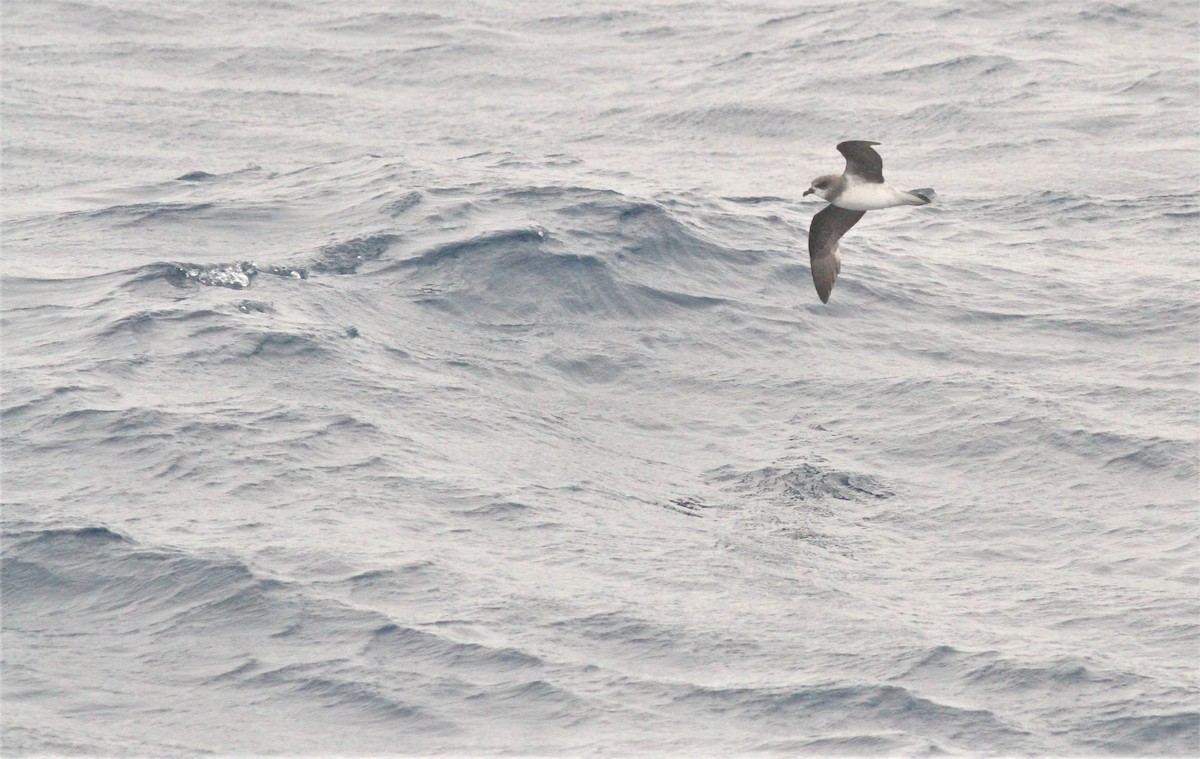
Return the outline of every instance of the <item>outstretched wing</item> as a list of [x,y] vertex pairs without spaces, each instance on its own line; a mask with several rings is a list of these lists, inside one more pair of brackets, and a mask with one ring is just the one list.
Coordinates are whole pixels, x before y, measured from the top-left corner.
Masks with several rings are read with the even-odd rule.
[[870,147],[881,143],[868,141],[845,141],[837,145],[837,149],[846,159],[846,174],[854,175],[868,182],[877,183],[884,182],[882,171],[882,158]]
[[822,303],[827,303],[840,270],[839,239],[861,219],[865,212],[846,210],[831,204],[814,216],[809,228],[809,242],[810,266],[815,286]]

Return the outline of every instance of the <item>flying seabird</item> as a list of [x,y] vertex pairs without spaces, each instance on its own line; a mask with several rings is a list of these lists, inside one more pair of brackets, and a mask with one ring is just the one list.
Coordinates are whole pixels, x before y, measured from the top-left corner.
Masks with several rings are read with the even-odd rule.
[[815,178],[804,195],[814,194],[831,204],[814,216],[809,231],[810,264],[815,287],[822,302],[827,303],[840,268],[839,239],[861,219],[865,212],[903,205],[924,205],[930,203],[930,197],[922,192],[898,190],[885,183],[882,172],[882,158],[870,147],[881,143],[857,140],[841,142],[836,148],[846,159],[846,168],[842,175],[825,175]]

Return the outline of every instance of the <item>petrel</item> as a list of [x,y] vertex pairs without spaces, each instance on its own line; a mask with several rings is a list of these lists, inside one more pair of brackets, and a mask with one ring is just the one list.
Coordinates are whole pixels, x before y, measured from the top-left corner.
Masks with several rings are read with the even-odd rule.
[[886,183],[882,173],[882,159],[872,147],[881,143],[869,141],[856,140],[838,143],[837,150],[846,158],[846,168],[841,176],[829,174],[817,177],[803,196],[814,194],[831,203],[813,217],[809,232],[810,265],[815,286],[822,303],[827,303],[840,269],[839,239],[861,219],[865,212],[903,205],[924,205],[932,202],[925,192],[897,190]]

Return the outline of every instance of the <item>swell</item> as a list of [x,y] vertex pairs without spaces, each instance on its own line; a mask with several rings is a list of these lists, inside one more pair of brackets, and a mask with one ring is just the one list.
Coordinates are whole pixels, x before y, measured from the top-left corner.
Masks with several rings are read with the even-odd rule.
[[464,212],[478,214],[490,207],[517,204],[539,210],[540,224],[531,228],[493,229],[418,250],[375,270],[371,275],[400,280],[417,293],[416,302],[451,313],[486,319],[579,318],[625,319],[662,316],[689,310],[710,308],[725,302],[723,286],[718,284],[722,275],[745,261],[744,255],[705,238],[676,219],[671,212],[657,204],[631,200],[612,192],[580,188],[530,187],[496,192],[468,202]]
[[[1037,660],[991,650],[963,651],[947,644],[913,652],[896,660],[900,671],[891,679],[937,690],[948,698],[987,702],[999,713],[1011,715],[1036,733],[1058,735],[1072,744],[1106,752],[1194,753],[1200,746],[1200,737],[1194,730],[1200,715],[1185,705],[1194,698],[1190,687],[1168,687],[1134,671],[1119,668],[1119,657],[1111,657],[1108,664],[1073,654]],[[1082,715],[1104,715],[1117,700],[1126,704],[1127,714],[1107,720]],[[1129,693],[1140,693],[1135,705],[1128,702]]]
[[[372,193],[371,205],[378,209],[372,223],[383,230],[328,243],[308,253],[299,252],[282,261],[238,260],[227,262],[158,262],[122,271],[124,287],[142,290],[160,281],[181,289],[208,287],[244,290],[260,288],[264,282],[362,274],[394,280],[409,289],[417,303],[482,320],[597,317],[612,319],[662,316],[725,304],[730,275],[743,276],[756,257],[718,241],[700,230],[689,209],[673,210],[661,203],[631,198],[609,190],[577,186],[543,185],[480,191],[471,187],[413,190],[398,198]],[[491,228],[472,223],[515,208],[539,219],[541,223],[523,228]],[[203,213],[207,205],[158,204],[156,213]],[[144,215],[153,204],[111,207],[97,214]],[[243,312],[271,310],[271,303],[245,301]],[[191,174],[188,181],[207,183],[221,179]],[[448,238],[432,245],[422,239]],[[391,168],[373,170],[383,178]],[[427,228],[421,237],[413,232],[419,227]],[[361,171],[357,163],[347,169]]]
[[[210,690],[253,692],[257,699],[298,701],[341,711],[349,718],[417,725],[434,733],[454,727],[463,698],[500,705],[514,697],[538,710],[559,710],[563,720],[576,718],[586,702],[542,679],[555,676],[552,665],[537,656],[514,647],[455,641],[432,626],[423,630],[338,598],[340,583],[322,587],[264,576],[239,559],[143,544],[106,526],[21,529],[7,532],[4,537],[5,602],[3,611],[7,648],[22,651],[37,628],[52,627],[58,634],[40,645],[77,649],[81,643],[95,654],[102,669],[127,666],[127,680],[155,688],[169,682],[202,692]],[[167,671],[154,662],[188,657]],[[403,578],[382,575],[373,582],[395,584]],[[575,701],[574,714],[563,706]]]

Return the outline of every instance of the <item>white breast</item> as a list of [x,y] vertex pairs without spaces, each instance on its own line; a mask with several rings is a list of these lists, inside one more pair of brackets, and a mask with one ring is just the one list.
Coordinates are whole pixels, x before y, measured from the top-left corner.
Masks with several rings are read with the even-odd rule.
[[903,205],[918,205],[923,203],[909,193],[897,190],[889,185],[881,183],[869,183],[861,182],[849,184],[842,193],[833,201],[834,205],[847,210],[862,211],[878,210]]

